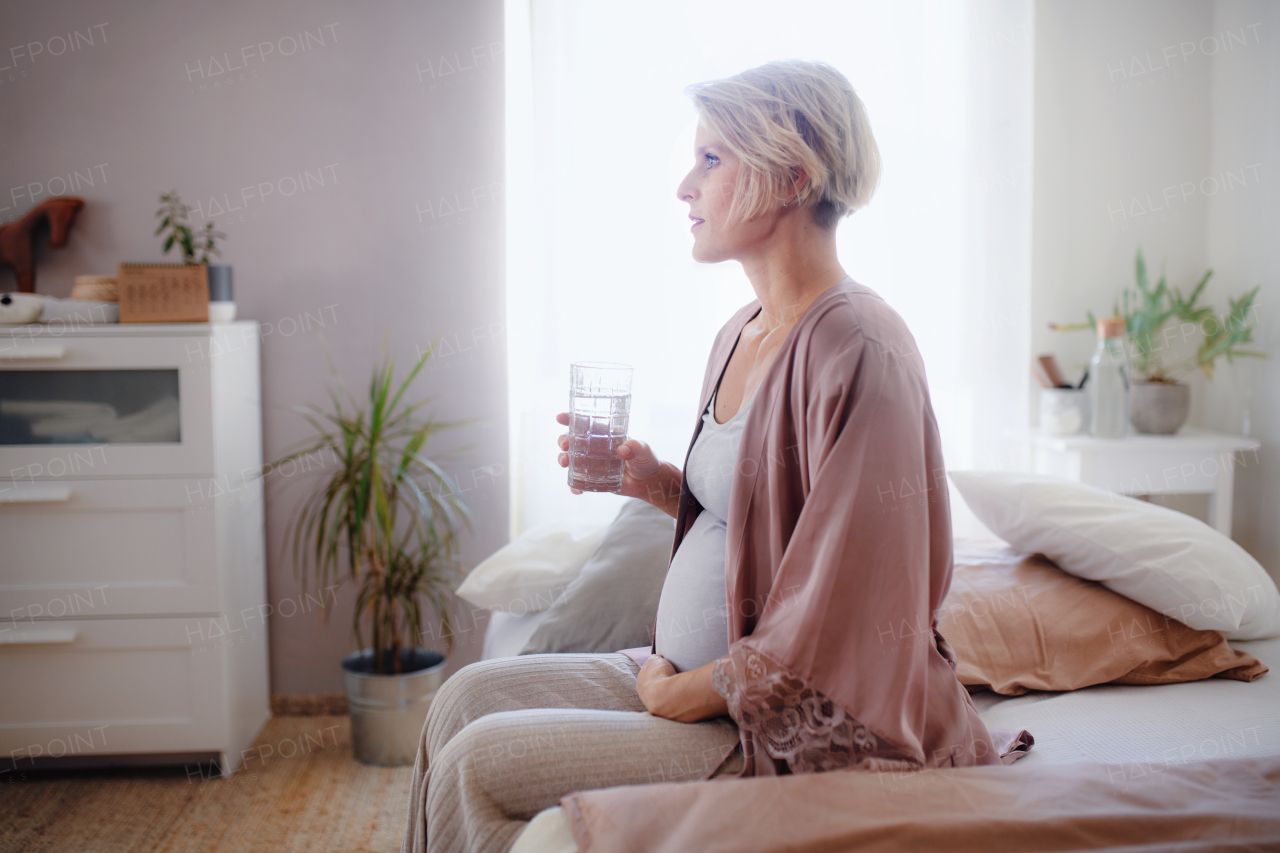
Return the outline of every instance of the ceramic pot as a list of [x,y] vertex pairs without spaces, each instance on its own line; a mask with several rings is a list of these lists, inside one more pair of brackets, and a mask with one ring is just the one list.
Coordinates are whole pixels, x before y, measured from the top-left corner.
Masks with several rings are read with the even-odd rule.
[[379,766],[401,766],[414,764],[421,734],[432,699],[444,680],[445,656],[433,650],[417,648],[401,650],[402,674],[379,674],[374,672],[374,653],[368,649],[353,653],[342,661],[355,758],[362,763]]
[[234,291],[232,267],[227,265],[208,265],[209,306],[209,322],[229,322],[234,320],[236,315],[236,305],[234,301]]
[[1134,382],[1131,387],[1131,422],[1138,432],[1148,434],[1174,434],[1186,422],[1189,413],[1190,389],[1188,385],[1151,382]]

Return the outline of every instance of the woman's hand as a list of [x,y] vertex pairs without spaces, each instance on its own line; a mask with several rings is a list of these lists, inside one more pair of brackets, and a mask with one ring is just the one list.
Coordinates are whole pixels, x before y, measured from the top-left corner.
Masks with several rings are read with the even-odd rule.
[[680,722],[694,722],[728,714],[727,701],[711,687],[713,662],[686,673],[677,673],[674,666],[660,655],[654,654],[647,659],[637,677],[637,693],[646,708],[652,715]]
[[646,660],[637,677],[637,693],[648,711],[655,716],[668,717],[666,713],[664,689],[668,680],[678,674],[674,666],[660,655],[652,654]]
[[[636,439],[629,439],[617,448],[616,453],[624,462],[624,478],[620,494],[645,500],[675,518],[682,484],[682,471],[674,466],[660,461],[647,443]],[[557,437],[559,449],[558,462],[563,469],[569,466],[568,453],[570,438],[567,433]],[[563,412],[557,415],[557,422],[567,427],[570,423],[570,413]],[[581,494],[583,490],[570,488],[573,493]]]

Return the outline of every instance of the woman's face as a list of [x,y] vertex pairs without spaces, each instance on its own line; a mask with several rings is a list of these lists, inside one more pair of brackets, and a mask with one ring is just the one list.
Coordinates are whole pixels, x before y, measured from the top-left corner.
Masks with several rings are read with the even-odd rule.
[[678,198],[690,205],[691,230],[694,236],[693,259],[701,263],[714,263],[741,258],[768,233],[775,217],[761,217],[745,222],[729,222],[728,217],[741,162],[714,134],[700,123],[695,138],[695,164],[677,188]]

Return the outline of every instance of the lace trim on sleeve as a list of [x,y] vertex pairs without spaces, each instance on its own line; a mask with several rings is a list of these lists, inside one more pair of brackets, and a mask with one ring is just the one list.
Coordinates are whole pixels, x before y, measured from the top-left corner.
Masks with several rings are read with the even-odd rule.
[[771,758],[785,761],[793,773],[819,772],[849,768],[899,771],[920,769],[919,763],[877,736],[832,700],[790,673],[774,661],[742,643],[736,643],[728,654],[715,662],[712,673],[712,687],[727,700],[730,714],[742,730],[751,733],[756,741]]

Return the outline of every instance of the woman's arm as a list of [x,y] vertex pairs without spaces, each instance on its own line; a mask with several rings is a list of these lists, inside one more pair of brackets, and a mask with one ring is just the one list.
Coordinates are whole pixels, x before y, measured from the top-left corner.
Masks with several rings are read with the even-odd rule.
[[[682,470],[671,463],[661,462],[646,442],[629,439],[617,448],[617,455],[624,460],[624,480],[620,494],[645,500],[674,518],[677,514],[682,484]],[[569,463],[568,457],[569,435],[563,433],[557,438],[560,451],[558,460],[561,468],[567,468]],[[569,412],[557,414],[557,421],[563,425],[569,425]],[[571,489],[576,494],[582,490]]]
[[678,673],[669,661],[656,654],[648,657],[637,678],[637,692],[650,714],[680,722],[690,723],[728,714],[727,700],[712,688],[712,672],[715,661],[691,671]]

